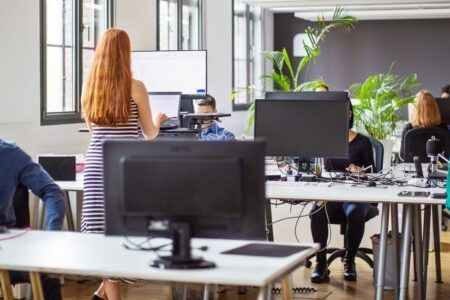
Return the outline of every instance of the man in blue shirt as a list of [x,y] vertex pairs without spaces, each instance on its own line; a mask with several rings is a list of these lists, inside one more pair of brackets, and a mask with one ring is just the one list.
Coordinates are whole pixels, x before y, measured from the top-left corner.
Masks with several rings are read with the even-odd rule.
[[[23,185],[30,190],[45,202],[47,223],[46,224],[47,230],[61,230],[64,218],[64,194],[58,186],[43,168],[39,165],[33,162],[31,158],[24,151],[14,144],[6,142],[0,139],[0,226],[14,227],[16,223],[16,219],[13,202],[15,193],[19,184]],[[59,279],[49,278],[43,274],[42,279],[45,299],[61,299],[61,291]],[[10,275],[12,283],[29,282],[28,274],[24,272],[20,272],[12,271]]]
[[[231,132],[219,126],[216,121],[211,121],[213,122],[203,124],[200,140],[211,141],[213,140],[218,141],[224,141],[235,140],[235,135]],[[198,107],[196,112],[200,114],[202,113],[206,114],[217,113],[216,106],[216,102],[214,98],[210,95],[206,95],[205,99],[201,100],[197,103]]]

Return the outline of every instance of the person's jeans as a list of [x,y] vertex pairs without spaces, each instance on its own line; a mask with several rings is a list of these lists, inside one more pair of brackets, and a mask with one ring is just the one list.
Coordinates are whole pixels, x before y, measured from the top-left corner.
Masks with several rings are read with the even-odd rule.
[[[41,279],[43,290],[45,300],[62,300],[60,280],[57,278],[51,278],[44,274],[41,274]],[[11,283],[13,284],[26,283],[30,283],[29,272],[11,271],[9,272]]]
[[329,232],[328,231],[328,217],[331,224],[340,224],[346,221],[347,225],[345,234],[347,239],[346,258],[352,260],[353,260],[357,252],[363,237],[365,228],[365,219],[371,204],[362,203],[338,202],[330,202],[326,203],[323,203],[326,207],[319,206],[315,204],[310,214],[311,222],[311,230],[314,242],[319,243],[322,250],[317,255],[318,262],[326,263],[326,257],[325,248],[327,244]]

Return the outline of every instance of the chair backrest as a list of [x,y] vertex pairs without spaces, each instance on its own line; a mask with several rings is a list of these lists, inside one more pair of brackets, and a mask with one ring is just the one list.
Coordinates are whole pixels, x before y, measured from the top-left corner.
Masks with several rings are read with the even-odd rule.
[[14,227],[21,228],[25,228],[30,227],[30,223],[29,200],[29,193],[27,188],[23,184],[19,184],[17,188],[15,193],[13,202],[14,210],[16,218],[16,223]]
[[404,157],[404,161],[409,163],[413,161],[414,156],[418,156],[421,163],[425,163],[429,162],[426,151],[426,144],[428,140],[433,136],[441,141],[444,150],[444,154],[447,158],[450,153],[450,131],[441,128],[433,127],[428,128],[415,128],[406,132],[404,139],[404,147],[403,151]]
[[369,139],[371,143],[373,149],[374,159],[375,164],[374,169],[375,172],[379,172],[382,170],[383,166],[384,152],[384,148],[382,143],[376,139],[369,137]]

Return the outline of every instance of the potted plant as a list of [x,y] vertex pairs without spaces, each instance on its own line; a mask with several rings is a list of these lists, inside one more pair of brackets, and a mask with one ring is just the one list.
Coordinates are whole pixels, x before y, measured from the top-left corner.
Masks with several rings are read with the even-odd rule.
[[412,90],[420,85],[417,81],[417,74],[411,74],[405,78],[392,73],[392,65],[387,73],[383,73],[371,75],[362,83],[355,83],[350,86],[350,93],[354,100],[354,115],[356,128],[363,131],[366,134],[382,142],[384,147],[384,159],[383,168],[388,168],[390,165],[390,159],[392,154],[393,142],[390,138],[392,134],[396,130],[400,120],[398,112],[401,107],[414,101],[414,95]]
[[[261,79],[273,81],[274,91],[309,91],[314,90],[320,86],[329,86],[321,79],[301,83],[300,75],[310,62],[315,60],[321,53],[321,45],[325,40],[329,32],[333,30],[339,30],[348,32],[353,28],[356,21],[355,17],[345,14],[345,10],[341,7],[336,7],[332,19],[327,22],[323,16],[319,16],[316,23],[316,28],[308,27],[305,31],[308,39],[308,43],[303,42],[303,46],[307,55],[303,57],[295,68],[292,64],[291,56],[285,48],[281,51],[274,51],[264,52],[261,54],[275,66],[270,74],[263,75]],[[247,132],[251,128],[254,122],[254,102],[252,102],[249,108],[249,115],[247,125]]]

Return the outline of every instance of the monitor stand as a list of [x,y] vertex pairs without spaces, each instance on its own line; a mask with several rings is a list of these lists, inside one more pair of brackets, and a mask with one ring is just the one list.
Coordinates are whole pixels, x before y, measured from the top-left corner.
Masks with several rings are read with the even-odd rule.
[[212,268],[216,267],[215,263],[207,261],[200,257],[192,257],[191,252],[191,225],[188,223],[180,223],[175,222],[170,225],[173,231],[172,243],[172,255],[168,256],[160,256],[149,264],[153,267],[161,269],[197,269]]

